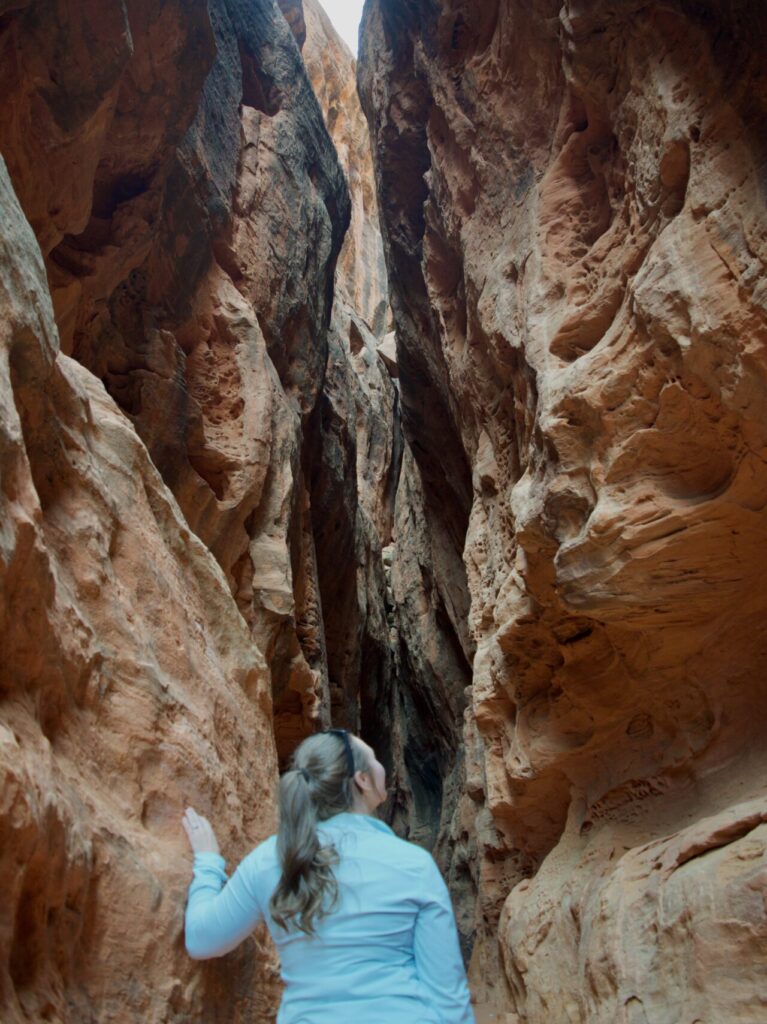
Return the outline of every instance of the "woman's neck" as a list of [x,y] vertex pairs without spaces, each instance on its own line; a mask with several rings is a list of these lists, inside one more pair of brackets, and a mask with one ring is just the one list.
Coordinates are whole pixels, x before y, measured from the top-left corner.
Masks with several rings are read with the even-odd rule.
[[354,791],[353,800],[351,805],[348,809],[349,813],[368,815],[372,815],[372,810],[369,806],[363,795],[358,791]]

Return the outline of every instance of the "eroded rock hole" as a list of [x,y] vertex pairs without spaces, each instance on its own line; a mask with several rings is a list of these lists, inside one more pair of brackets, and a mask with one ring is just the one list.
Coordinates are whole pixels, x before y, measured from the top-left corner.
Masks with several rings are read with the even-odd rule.
[[93,216],[105,220],[109,220],[120,205],[141,195],[148,190],[150,182],[147,176],[136,173],[128,173],[111,179],[97,179],[94,184],[92,211]]
[[263,68],[257,58],[247,52],[242,44],[240,44],[240,56],[242,71],[242,105],[255,109],[268,116],[273,116],[280,110],[282,103],[282,93],[272,78]]

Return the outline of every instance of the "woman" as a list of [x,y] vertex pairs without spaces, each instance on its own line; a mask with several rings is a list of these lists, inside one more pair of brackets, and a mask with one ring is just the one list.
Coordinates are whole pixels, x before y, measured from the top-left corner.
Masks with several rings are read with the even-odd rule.
[[293,767],[281,778],[279,834],[264,841],[244,859],[228,882],[210,823],[188,808],[183,823],[195,856],[186,916],[186,942],[189,955],[198,959],[220,956],[237,945],[264,919],[279,951],[285,988],[277,1024],[470,1024],[474,1022],[449,894],[432,858],[426,851],[396,837],[389,827],[369,815],[385,800],[385,772],[369,745],[340,729],[307,737],[294,754]]

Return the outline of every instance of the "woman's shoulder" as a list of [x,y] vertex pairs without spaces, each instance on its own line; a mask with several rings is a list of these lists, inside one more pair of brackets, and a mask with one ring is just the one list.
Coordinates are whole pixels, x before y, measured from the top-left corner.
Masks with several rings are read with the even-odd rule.
[[431,854],[424,848],[411,840],[398,836],[393,830],[389,829],[384,840],[385,844],[393,850],[396,850],[398,857],[405,858],[416,866],[421,867],[425,866],[433,859]]
[[376,855],[396,866],[398,870],[407,869],[421,873],[427,870],[434,862],[430,853],[422,847],[397,835],[389,825],[373,817],[361,815],[339,816],[340,830],[348,835],[350,830],[355,839],[361,839],[365,848],[375,851]]
[[399,837],[392,833],[391,840],[391,848],[392,860],[396,863],[399,870],[406,869],[414,875],[422,879],[430,876],[433,872],[438,870],[432,854],[426,849],[412,841]]

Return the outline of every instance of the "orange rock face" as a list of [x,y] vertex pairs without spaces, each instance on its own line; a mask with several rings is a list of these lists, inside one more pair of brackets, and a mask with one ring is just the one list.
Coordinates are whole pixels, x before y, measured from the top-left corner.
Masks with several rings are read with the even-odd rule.
[[[359,69],[363,103],[370,122],[396,326],[404,429],[421,473],[427,529],[445,540],[435,564],[437,588],[470,601],[469,619],[476,650],[465,742],[464,796],[453,820],[453,842],[479,844],[472,875],[480,893],[473,970],[477,986],[514,1021],[756,1021],[764,1013],[765,751],[760,723],[767,708],[767,593],[759,556],[767,530],[767,320],[762,280],[767,249],[763,181],[764,15],[753,7],[735,16],[726,5],[566,4],[393,4],[377,0],[367,5]],[[459,556],[466,567],[467,591],[454,567]]]
[[186,1020],[206,1017],[270,1019],[277,999],[274,964],[260,939],[223,965],[193,966],[182,947],[182,912],[191,863],[179,819],[187,801],[212,818],[228,859],[235,860],[273,829],[277,759],[330,714],[328,663],[312,505],[335,263],[349,216],[348,190],[292,35],[272,2],[209,4],[127,5],[16,4],[0,18],[1,143],[11,177],[2,182],[3,524],[1,643],[3,651],[0,870],[8,894],[0,947],[2,1020]]
[[[0,749],[3,795],[0,811],[0,875],[6,896],[0,958],[3,1021],[169,1019],[201,1015],[211,1003],[231,1001],[230,966],[193,970],[182,945],[183,905],[191,864],[179,831],[179,815],[188,801],[212,817],[229,856],[239,856],[274,826],[273,780],[276,774],[269,672],[239,613],[219,565],[191,531],[130,422],[91,372],[58,351],[58,338],[40,251],[2,165],[0,187],[4,218],[0,255],[2,452],[2,559],[0,563],[2,670]],[[265,1013],[277,996],[270,957],[261,946],[238,955],[239,1000]]]
[[[238,606],[271,667],[278,740],[283,755],[313,727],[329,699],[308,484],[310,453],[304,441],[323,384],[334,264],[348,218],[348,192],[295,44],[280,12],[267,3],[254,21],[250,7],[238,1],[212,17],[204,4],[166,7],[158,24],[139,3],[126,12],[129,20],[99,23],[112,64],[76,49],[92,29],[63,3],[55,18],[38,16],[34,7],[11,14],[3,36],[9,113],[0,131],[20,200],[48,256],[48,272],[63,348],[96,375],[132,421],[191,527],[220,563]],[[58,189],[68,198],[53,213],[42,208],[56,199]],[[45,59],[50,85],[42,86],[38,65]],[[71,54],[56,48],[58,36],[70,41]],[[60,164],[55,188],[49,180],[53,163]]]
[[314,0],[72,4],[14,0],[0,16],[0,206],[0,646],[0,874],[7,900],[0,936],[2,1020],[271,1020],[278,994],[273,962],[262,936],[223,964],[191,965],[180,938],[189,860],[178,819],[186,802],[211,816],[231,861],[273,829],[276,768],[305,734],[331,721],[361,729],[390,767],[390,822],[435,850],[456,898],[460,931],[487,1014],[510,1023],[760,1021],[765,1012],[767,806],[761,721],[767,709],[767,591],[761,570],[767,500],[767,337],[763,152],[765,16],[754,5],[481,3],[368,0],[360,74],[378,181],[353,85],[354,62]]

